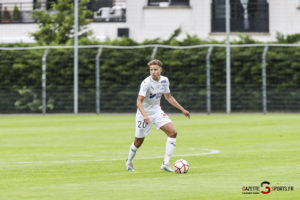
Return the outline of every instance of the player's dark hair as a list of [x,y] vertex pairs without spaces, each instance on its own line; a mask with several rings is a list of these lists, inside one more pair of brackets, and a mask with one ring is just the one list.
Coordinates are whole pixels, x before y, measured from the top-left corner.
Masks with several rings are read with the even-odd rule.
[[152,60],[149,62],[148,63],[149,68],[151,65],[157,65],[161,67],[162,67],[163,64],[162,63],[160,60],[154,59],[155,60]]

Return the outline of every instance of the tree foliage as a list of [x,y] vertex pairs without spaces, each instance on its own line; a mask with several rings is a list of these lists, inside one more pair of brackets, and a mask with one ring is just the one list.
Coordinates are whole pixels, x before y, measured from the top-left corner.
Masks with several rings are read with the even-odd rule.
[[[48,11],[41,10],[33,12],[33,16],[37,21],[39,25],[39,30],[31,34],[40,45],[59,44],[65,44],[73,38],[74,34],[74,0],[56,0],[58,1],[51,4],[51,9]],[[79,6],[78,25],[79,23],[78,32],[80,33],[79,37],[85,37],[92,33],[89,31],[87,31],[87,27],[86,25],[91,21],[86,18],[92,13],[87,9],[86,5],[90,0],[81,0],[79,2]]]
[[[141,81],[150,74],[146,64],[151,58],[153,48],[127,49],[112,49],[104,48],[100,58],[100,70],[101,112],[136,112],[136,98]],[[9,51],[1,50],[0,55],[0,112],[41,112],[41,78],[42,70],[41,70],[43,50]],[[172,93],[181,104],[188,109],[195,112],[206,112],[206,58],[208,47],[191,49],[178,49],[158,48],[155,58],[162,60],[164,64],[162,74],[168,76],[170,80]],[[300,69],[300,47],[270,47],[267,56],[267,83],[268,111],[300,111],[300,105]],[[236,47],[231,49],[231,95],[233,111],[262,111],[262,56],[264,47],[254,47],[244,48]],[[47,58],[47,112],[73,112],[73,49],[50,49]],[[95,59],[98,49],[85,49],[79,48],[79,112],[95,112]],[[210,58],[211,68],[211,103],[212,111],[226,111],[226,50],[222,47],[215,47]],[[96,44],[127,46],[156,43],[161,44],[170,44],[160,39],[150,40],[139,43],[127,38],[101,43],[82,38],[79,43],[87,45]],[[209,44],[213,41],[205,41],[193,36],[189,36],[180,42],[173,38],[168,42],[182,46],[205,44]],[[163,101],[165,111],[172,111],[176,110]],[[246,43],[253,40],[247,37],[233,43]],[[14,46],[27,46],[22,43]]]

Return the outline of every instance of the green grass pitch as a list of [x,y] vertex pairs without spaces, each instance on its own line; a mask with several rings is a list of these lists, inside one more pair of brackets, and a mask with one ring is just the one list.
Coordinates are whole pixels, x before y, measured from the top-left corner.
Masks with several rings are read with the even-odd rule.
[[[176,148],[171,162],[181,158],[187,160],[191,167],[187,174],[168,173],[160,170],[165,148],[166,136],[162,131],[158,131],[153,127],[142,146],[139,150],[134,161],[135,172],[127,172],[125,168],[125,160],[128,154],[129,147],[134,137],[135,114],[129,115],[4,115],[0,115],[0,200],[24,200],[28,199],[45,200],[142,200],[198,200],[203,199],[207,200],[276,199],[300,200],[300,114],[238,114],[192,115],[190,120],[181,115],[170,115],[178,132]],[[261,189],[260,184],[264,181],[270,181],[270,187],[285,186],[292,186],[294,191],[272,191],[268,194],[242,194],[257,186],[261,190],[266,190],[265,185]],[[214,150],[220,153],[206,154]],[[244,186],[248,190],[243,191]]]

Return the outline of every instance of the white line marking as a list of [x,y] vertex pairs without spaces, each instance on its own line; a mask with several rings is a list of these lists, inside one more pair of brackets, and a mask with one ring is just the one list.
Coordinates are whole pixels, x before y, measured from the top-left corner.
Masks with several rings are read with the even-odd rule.
[[[119,161],[123,160],[124,161],[126,160],[126,156],[123,158],[104,159],[90,160],[71,160],[53,161],[29,161],[11,162],[0,162],[0,165],[14,165],[33,164],[56,164],[75,163],[96,162],[115,161]],[[181,157],[200,156],[213,154],[217,154],[221,152],[219,150],[209,149],[204,149],[209,151],[210,152],[206,152],[193,154],[190,154],[174,155],[171,157]],[[135,158],[138,159],[142,160],[149,159],[153,159],[164,158],[164,156],[151,156],[153,157]]]

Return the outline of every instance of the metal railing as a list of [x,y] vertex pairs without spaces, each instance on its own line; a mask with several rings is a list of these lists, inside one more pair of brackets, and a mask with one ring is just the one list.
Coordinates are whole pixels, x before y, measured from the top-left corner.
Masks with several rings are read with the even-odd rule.
[[[35,3],[13,2],[6,2],[0,5],[0,23],[4,24],[11,23],[35,23],[38,21],[32,17],[34,11],[39,10],[46,10],[49,12],[53,12],[49,8],[48,2],[41,2]],[[97,4],[92,4],[88,7],[93,13],[94,15],[86,17],[95,22],[126,22],[126,9],[125,5],[121,6],[101,7]],[[99,6],[97,7],[91,7],[93,6]],[[16,6],[17,10],[14,10]]]
[[[135,105],[133,96],[137,95],[138,86],[134,87],[130,86],[120,85],[114,88],[110,88],[108,83],[100,86],[101,78],[108,75],[101,71],[101,59],[110,60],[111,56],[102,57],[104,50],[113,49],[127,50],[152,49],[146,57],[153,59],[160,56],[158,51],[166,49],[175,50],[207,49],[206,58],[200,59],[205,60],[206,78],[206,86],[193,84],[193,81],[181,87],[173,86],[174,93],[178,95],[183,92],[186,98],[180,97],[183,102],[201,101],[200,106],[189,105],[193,111],[212,113],[212,110],[217,111],[223,110],[225,107],[226,84],[220,85],[211,85],[212,78],[212,74],[217,73],[216,69],[211,67],[211,61],[217,48],[221,48],[225,49],[226,45],[220,44],[211,44],[188,46],[176,46],[160,45],[156,45],[124,46],[94,45],[84,46],[78,46],[79,49],[93,49],[98,50],[93,60],[95,72],[94,76],[95,80],[95,87],[89,88],[85,88],[79,87],[79,92],[84,93],[83,97],[88,98],[84,104],[91,104],[82,112],[94,112],[98,113],[105,112],[131,112]],[[247,110],[247,104],[261,104],[250,107],[256,111],[259,106],[265,115],[268,111],[268,102],[272,100],[276,103],[271,105],[271,111],[300,111],[299,102],[294,101],[292,107],[288,104],[285,105],[288,107],[278,107],[277,103],[283,101],[286,95],[296,95],[295,99],[300,98],[299,88],[288,87],[288,88],[273,91],[272,85],[269,85],[267,80],[268,74],[267,70],[268,62],[267,58],[269,49],[279,47],[283,48],[294,47],[300,47],[300,44],[244,44],[242,45],[230,45],[230,49],[239,48],[255,48],[260,49],[261,53],[261,72],[254,75],[261,77],[261,87],[253,86],[245,86],[236,84],[229,88],[233,91],[238,90],[238,94],[232,102],[234,111],[242,111]],[[72,50],[74,46],[41,46],[39,47],[0,47],[0,51],[33,50],[45,50],[41,59],[42,67],[41,81],[42,79],[41,92],[41,110],[43,114],[47,113],[47,99],[55,95],[63,101],[70,98],[72,94],[72,86],[67,86],[64,88],[58,88],[54,90],[46,87],[47,62],[49,54],[49,50],[54,49],[68,49]],[[0,99],[8,98],[10,96],[9,92],[9,88],[0,88]],[[122,98],[127,95],[126,102],[120,102],[124,105],[119,106],[118,98],[113,103],[114,95],[119,94]],[[71,112],[72,103],[69,101],[62,104],[69,104],[67,109],[56,110],[55,112]],[[7,105],[0,102],[0,114]],[[231,75],[233,80],[238,75]],[[128,97],[132,98],[134,101],[128,101]],[[219,101],[216,105],[215,101]]]

